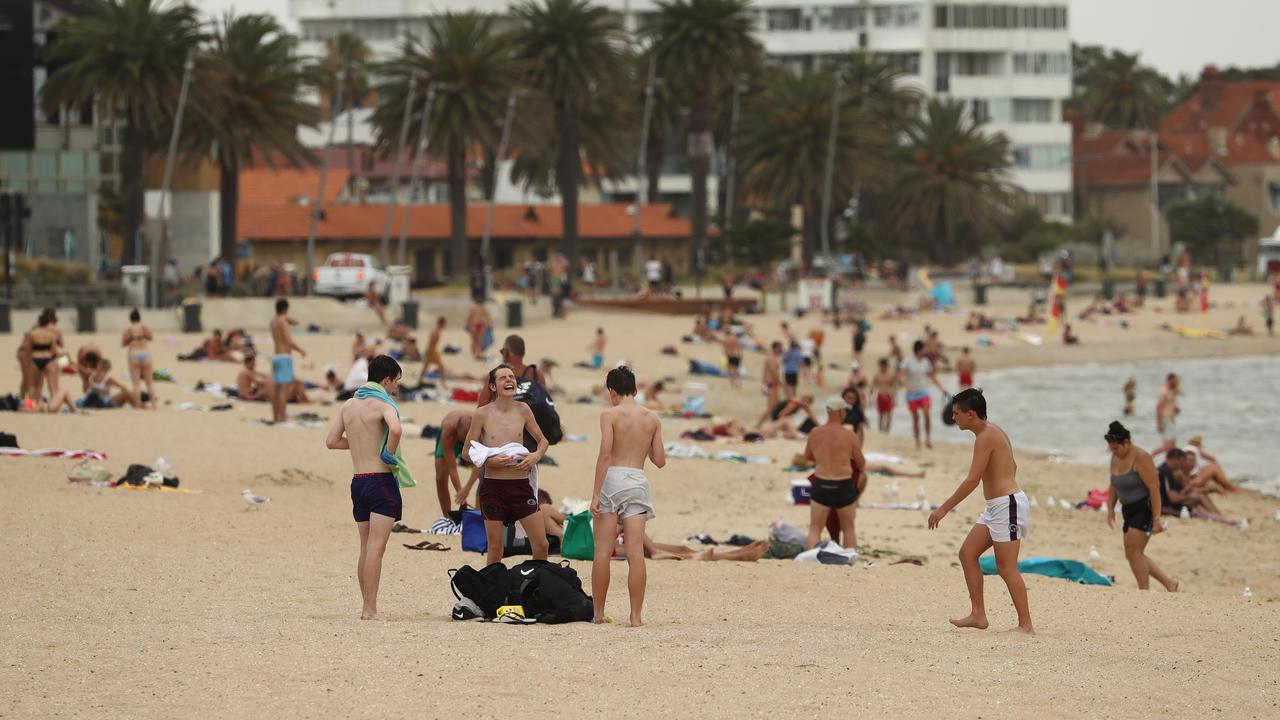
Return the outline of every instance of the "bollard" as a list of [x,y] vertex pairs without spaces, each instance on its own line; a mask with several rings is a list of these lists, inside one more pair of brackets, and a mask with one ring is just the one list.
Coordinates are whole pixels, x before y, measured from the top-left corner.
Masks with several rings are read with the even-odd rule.
[[6,299],[0,299],[0,334],[8,334],[12,332],[11,307],[10,301]]
[[77,333],[96,333],[95,305],[88,302],[80,302],[76,303],[77,319]]
[[1101,292],[1104,299],[1110,301],[1114,299],[1115,293],[1115,284],[1113,280],[1109,279],[1105,279],[1102,283]]
[[190,302],[183,305],[182,312],[182,332],[187,333],[202,333],[201,314],[202,305],[198,302]]
[[522,326],[522,309],[523,305],[520,300],[508,300],[506,306],[507,328],[518,328]]
[[987,303],[987,285],[981,283],[977,283],[973,285],[974,297],[974,304],[980,306],[985,306]]
[[418,329],[419,306],[416,301],[404,301],[401,306],[402,312],[401,322],[411,328]]
[[1167,283],[1165,278],[1156,278],[1154,282],[1154,287],[1155,297],[1159,299],[1165,298],[1167,294]]

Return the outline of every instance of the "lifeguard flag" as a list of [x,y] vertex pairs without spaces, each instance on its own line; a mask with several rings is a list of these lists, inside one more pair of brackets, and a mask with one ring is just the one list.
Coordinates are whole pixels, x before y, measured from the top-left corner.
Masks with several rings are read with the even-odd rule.
[[1054,334],[1062,313],[1062,305],[1061,298],[1065,297],[1067,290],[1067,282],[1065,278],[1059,274],[1055,272],[1051,281],[1049,301],[1051,305],[1050,317],[1046,329],[1046,336],[1050,336]]
[[1207,273],[1202,276],[1201,282],[1200,303],[1200,313],[1203,315],[1207,313],[1209,308],[1209,277]]

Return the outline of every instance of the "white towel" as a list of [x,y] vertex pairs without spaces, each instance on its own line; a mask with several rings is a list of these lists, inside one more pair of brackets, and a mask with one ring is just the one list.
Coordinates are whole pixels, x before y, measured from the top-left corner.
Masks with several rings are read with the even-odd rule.
[[510,455],[521,457],[527,456],[529,452],[522,444],[514,442],[506,444],[497,448],[491,448],[473,440],[468,450],[468,456],[475,467],[482,467],[487,459],[497,456]]

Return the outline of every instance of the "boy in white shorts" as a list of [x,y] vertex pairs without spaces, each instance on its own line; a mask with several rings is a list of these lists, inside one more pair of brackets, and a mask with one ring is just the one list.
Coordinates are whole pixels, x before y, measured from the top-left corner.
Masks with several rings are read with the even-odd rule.
[[974,455],[969,473],[954,493],[928,518],[929,529],[935,529],[947,514],[982,483],[987,504],[963,543],[959,555],[971,602],[971,612],[967,617],[949,621],[957,627],[988,628],[983,591],[983,577],[978,558],[994,545],[997,570],[1008,589],[1018,617],[1018,624],[1011,631],[1034,634],[1025,584],[1018,570],[1018,557],[1021,541],[1026,535],[1029,516],[1029,502],[1016,481],[1017,466],[1009,439],[1002,429],[987,420],[986,402],[980,390],[969,387],[952,398],[953,415],[959,428],[975,433]]
[[655,516],[649,484],[643,471],[646,458],[659,468],[665,466],[665,454],[660,432],[661,423],[656,414],[635,403],[636,386],[634,376],[629,368],[621,366],[608,372],[606,383],[612,406],[601,413],[601,438],[591,505],[595,550],[592,569],[592,588],[595,623],[605,622],[604,608],[610,580],[610,563],[614,548],[618,523],[623,524],[624,548],[629,570],[628,584],[631,603],[631,626],[641,626],[641,612],[647,578],[644,555],[645,522]]

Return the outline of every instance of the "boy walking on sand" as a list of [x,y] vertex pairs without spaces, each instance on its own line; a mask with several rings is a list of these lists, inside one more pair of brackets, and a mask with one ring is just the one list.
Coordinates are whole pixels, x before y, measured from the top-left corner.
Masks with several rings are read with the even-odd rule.
[[272,379],[273,383],[272,398],[273,422],[278,423],[287,421],[287,407],[288,395],[292,391],[295,380],[292,352],[296,351],[303,357],[307,356],[305,352],[292,338],[289,326],[298,324],[297,320],[288,315],[289,302],[281,297],[275,304],[276,314],[269,324],[273,340],[274,352],[272,359]]
[[[359,532],[360,544],[357,572],[363,603],[361,620],[382,620],[377,607],[382,561],[391,528],[402,516],[402,504],[399,483],[384,460],[384,454],[394,456],[399,445],[402,430],[396,406],[367,393],[349,400],[344,404],[326,438],[326,448],[350,450],[353,468],[351,495],[354,518]],[[388,356],[382,355],[374,358],[369,367],[369,384],[379,385],[388,397],[394,396],[401,373],[399,363]],[[386,432],[385,447],[383,443],[384,427]]]
[[1017,468],[1010,441],[1003,430],[987,420],[986,401],[980,390],[969,388],[958,393],[952,400],[953,416],[959,428],[975,433],[974,455],[969,473],[951,497],[929,516],[928,528],[937,528],[946,515],[982,482],[987,505],[962,545],[959,554],[971,602],[971,611],[968,616],[950,621],[955,627],[984,629],[988,626],[983,593],[983,576],[978,557],[994,545],[997,570],[1008,589],[1018,617],[1018,624],[1012,631],[1034,634],[1025,584],[1017,567],[1021,541],[1026,534],[1030,508],[1028,500],[1015,481]]
[[601,439],[590,508],[593,518],[595,552],[592,569],[592,587],[595,623],[605,623],[604,608],[610,580],[610,566],[618,523],[622,523],[629,574],[628,585],[631,603],[630,622],[633,627],[641,625],[641,613],[647,578],[644,555],[645,522],[655,516],[650,486],[644,473],[645,460],[649,458],[658,469],[665,466],[665,454],[660,432],[661,424],[656,414],[635,403],[636,385],[632,371],[623,365],[607,373],[606,384],[612,407],[600,413]]

